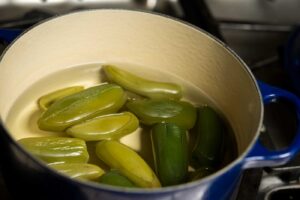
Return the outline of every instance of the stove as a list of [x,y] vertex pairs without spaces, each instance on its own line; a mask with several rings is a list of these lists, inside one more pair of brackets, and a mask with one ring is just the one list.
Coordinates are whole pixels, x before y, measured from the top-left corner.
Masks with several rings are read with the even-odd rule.
[[[0,0],[0,35],[5,35],[6,41],[0,38],[0,56],[9,41],[21,32],[40,21],[56,15],[76,10],[99,8],[119,8],[136,9],[148,11],[153,11],[169,15],[189,22],[204,29],[225,42],[247,63],[256,78],[270,84],[296,93],[297,91],[284,67],[285,55],[285,48],[289,37],[295,28],[298,17],[294,12],[293,17],[284,17],[278,25],[270,15],[271,11],[276,13],[276,7],[284,7],[281,1],[271,0],[263,0],[256,4],[245,3],[245,6],[253,6],[250,10],[255,14],[251,17],[248,11],[244,16],[241,11],[240,18],[234,13],[230,17],[230,6],[238,5],[238,9],[243,10],[243,5],[239,4],[237,0],[228,1],[228,5],[225,5],[225,1],[215,0],[210,1],[200,0],[139,0],[77,0],[70,1],[60,0],[16,0],[12,1]],[[282,167],[250,169],[245,171],[231,200],[287,200],[300,199],[300,154],[292,161]],[[271,149],[280,149],[289,145],[293,139],[296,128],[296,114],[292,105],[288,101],[279,100],[265,106],[264,126],[261,131],[260,139],[264,145]],[[0,167],[0,200],[11,200],[3,179]],[[222,7],[227,10],[223,13],[219,13]],[[261,11],[267,13],[264,19]],[[254,10],[257,9],[256,16]],[[284,11],[280,10],[280,15]]]

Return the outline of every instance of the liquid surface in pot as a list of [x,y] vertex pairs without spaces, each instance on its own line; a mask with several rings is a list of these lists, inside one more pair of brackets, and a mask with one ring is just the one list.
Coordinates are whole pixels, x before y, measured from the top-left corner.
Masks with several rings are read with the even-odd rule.
[[[7,127],[12,135],[16,140],[28,137],[53,136],[66,136],[65,133],[61,133],[45,131],[40,130],[37,125],[37,121],[41,114],[41,112],[37,104],[38,98],[47,93],[63,88],[71,86],[81,85],[86,88],[97,85],[106,81],[105,75],[101,69],[101,63],[94,63],[92,64],[88,64],[70,67],[62,71],[57,72],[41,79],[29,88],[14,102],[14,106],[10,110],[6,122]],[[221,115],[225,119],[222,114],[218,110],[216,104],[196,86],[184,79],[176,75],[163,71],[157,71],[150,68],[129,64],[112,63],[118,66],[147,79],[175,83],[179,85],[183,88],[183,100],[191,102],[194,106],[209,105],[216,109]],[[120,141],[138,152],[152,168],[154,166],[149,129],[144,127],[142,128],[138,128],[135,132],[120,139]],[[224,145],[225,153],[222,159],[220,168],[228,164],[238,156],[236,141],[232,130],[230,126],[228,122]],[[97,164],[103,166],[100,160],[95,155],[95,149],[94,151],[95,142],[87,142],[90,155],[90,159],[89,163]],[[192,150],[194,134],[189,134],[190,149]]]

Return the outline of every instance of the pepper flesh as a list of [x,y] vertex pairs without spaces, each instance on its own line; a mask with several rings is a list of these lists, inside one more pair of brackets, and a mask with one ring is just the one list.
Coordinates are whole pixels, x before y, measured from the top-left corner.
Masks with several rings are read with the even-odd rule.
[[84,139],[86,141],[96,141],[104,139],[116,139],[131,133],[136,130],[139,126],[139,122],[135,115],[129,112],[122,112],[124,113],[119,113],[100,116],[81,123],[73,126],[67,129],[67,133],[72,136],[78,138]]
[[148,188],[153,188],[161,186],[159,181],[152,169],[148,165],[137,153],[125,145],[119,142],[112,140],[105,140],[100,142],[96,146],[96,155],[109,166],[120,171],[121,174],[125,176],[136,185],[141,187]]
[[89,157],[85,141],[76,138],[60,137],[55,137],[49,136],[51,137],[38,137],[24,138],[17,141],[27,150],[34,155],[38,157],[44,161],[48,163],[85,163],[88,161]]
[[153,150],[154,160],[156,172],[163,186],[176,185],[185,182],[187,177],[188,171],[188,154],[187,135],[187,131],[178,126],[174,124],[166,123],[158,123],[152,128],[151,133],[151,138]]
[[38,104],[39,108],[43,111],[47,110],[49,106],[50,106],[56,101],[60,99],[69,95],[74,94],[83,90],[84,90],[84,87],[82,86],[71,86],[73,87],[69,87],[57,90],[52,92],[45,95],[44,95],[38,99]]
[[140,120],[140,122],[146,125],[152,125],[161,122],[165,122],[174,123],[186,129],[190,129],[194,126],[196,119],[196,111],[195,107],[191,104],[187,102],[168,99],[146,99],[140,100],[131,101],[126,104],[127,108],[137,116]]
[[97,86],[89,88],[75,94],[67,96],[57,101],[53,104],[43,113],[41,117],[38,121],[38,125],[41,130],[54,131],[63,131],[67,128],[73,125],[94,117],[105,114],[113,113],[119,110],[123,106],[126,101],[126,95],[124,91],[120,86],[113,84],[102,84]]
[[104,174],[104,170],[97,166],[92,164],[84,163],[58,163],[60,164],[55,164],[49,165],[49,166],[58,171],[70,177],[71,178],[77,179],[92,180],[98,179],[100,176]]
[[180,86],[176,84],[173,83],[163,82],[154,81],[145,79],[135,75],[129,72],[114,66],[110,65],[104,65],[103,68],[104,71],[109,80],[121,86],[127,90],[146,97],[153,98],[157,99],[157,98],[180,99],[182,96],[182,90]]

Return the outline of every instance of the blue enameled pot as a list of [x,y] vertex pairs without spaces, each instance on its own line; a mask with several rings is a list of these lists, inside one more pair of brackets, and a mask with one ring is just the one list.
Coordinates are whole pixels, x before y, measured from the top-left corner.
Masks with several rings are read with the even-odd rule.
[[[217,200],[230,199],[244,169],[249,168],[280,165],[290,161],[300,148],[300,130],[298,129],[293,142],[288,148],[278,151],[271,151],[262,146],[258,140],[263,117],[263,105],[280,98],[286,99],[294,104],[297,112],[299,123],[300,101],[296,96],[288,92],[257,81],[243,61],[223,43],[199,28],[166,16],[138,11],[118,10],[92,10],[73,13],[57,17],[42,23],[25,32],[12,43],[2,56],[0,63],[0,107],[1,127],[0,138],[1,168],[11,194],[15,199],[28,199],[51,200],[57,199],[70,200],[184,200],[198,200],[202,199]],[[227,166],[215,173],[201,180],[176,186],[157,189],[130,189],[118,188],[70,179],[54,171],[28,153],[16,142],[17,138],[42,134],[37,130],[32,128],[26,116],[37,108],[27,100],[35,98],[48,91],[68,85],[79,84],[91,85],[96,83],[102,77],[99,72],[102,63],[119,63],[129,70],[146,77],[164,81],[176,81],[184,87],[184,94],[186,98],[195,102],[200,101],[199,94],[208,98],[210,103],[224,114],[233,129],[237,143],[238,157]],[[125,142],[134,146],[138,151],[139,147],[133,136],[132,141],[129,137]],[[10,39],[5,31],[1,31],[2,37]],[[28,96],[24,95],[24,91],[36,91]],[[53,76],[62,70],[64,75]],[[21,113],[26,108],[26,113]]]

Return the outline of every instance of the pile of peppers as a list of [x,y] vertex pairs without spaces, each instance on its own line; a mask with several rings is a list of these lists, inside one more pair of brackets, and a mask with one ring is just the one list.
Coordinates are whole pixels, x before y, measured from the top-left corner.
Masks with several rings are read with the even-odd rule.
[[[209,175],[218,169],[224,140],[225,125],[222,119],[211,107],[205,106],[197,108],[189,102],[181,100],[183,93],[182,89],[178,84],[149,80],[135,75],[118,67],[110,65],[103,65],[102,69],[107,77],[109,82],[88,88],[81,86],[76,86],[65,88],[52,92],[40,97],[37,102],[42,113],[37,123],[40,130],[55,132],[64,132],[68,136],[62,137],[54,136],[26,138],[20,139],[19,143],[31,153],[45,162],[54,169],[72,178],[95,181],[101,183],[115,186],[130,187],[153,188],[180,184],[190,181],[197,180]],[[129,147],[119,142],[120,138],[133,132],[140,127],[149,127],[151,139],[155,169],[153,170],[139,154]],[[106,170],[89,162],[89,155],[87,148],[87,141],[96,141],[95,152],[98,158],[108,166],[110,170]],[[193,148],[189,148],[189,134],[194,134],[196,139]],[[140,98],[130,98],[128,92],[136,94]]]

